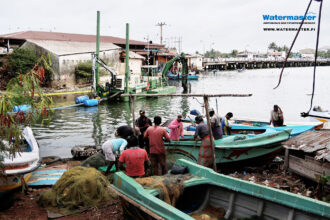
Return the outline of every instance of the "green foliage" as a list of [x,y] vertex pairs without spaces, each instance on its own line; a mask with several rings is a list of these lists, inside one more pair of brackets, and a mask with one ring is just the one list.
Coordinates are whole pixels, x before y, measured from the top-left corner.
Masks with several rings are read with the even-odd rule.
[[330,50],[325,51],[327,52],[322,51],[318,51],[318,57],[326,58],[330,58]]
[[[9,141],[10,147],[7,151],[12,155],[16,152],[20,151],[19,145],[20,145],[19,141],[12,142],[12,138],[19,140],[21,139],[21,130],[23,126],[29,126],[41,117],[49,117],[48,110],[52,111],[52,107],[53,103],[52,99],[44,95],[41,88],[41,84],[44,79],[45,70],[51,72],[48,61],[43,55],[36,63],[28,73],[17,76],[9,81],[6,92],[0,96],[0,142],[5,140]],[[31,111],[24,113],[21,111],[16,113],[12,113],[13,107],[22,104],[31,105]],[[0,152],[4,150],[4,148],[0,148]]]
[[14,51],[9,57],[9,70],[12,76],[16,76],[20,74],[25,74],[31,70],[34,67],[38,60],[38,58],[35,53],[34,54],[31,50],[18,48],[19,49],[14,50]]
[[[76,79],[87,79],[89,83],[92,79],[92,62],[90,61],[86,61],[88,62],[83,62],[79,63],[75,70]],[[102,76],[108,75],[108,74],[104,69],[100,69],[99,75]]]
[[283,47],[277,45],[275,44],[277,43],[273,42],[269,44],[268,49],[272,49],[276,51],[286,51],[284,52],[288,53],[289,49],[285,44]]

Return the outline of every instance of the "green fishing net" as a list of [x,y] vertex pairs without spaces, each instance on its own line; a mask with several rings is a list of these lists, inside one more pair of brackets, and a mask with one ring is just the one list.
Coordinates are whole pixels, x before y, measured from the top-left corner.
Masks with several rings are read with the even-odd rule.
[[38,200],[38,204],[43,207],[53,212],[65,214],[71,214],[76,212],[82,209],[97,206],[107,202],[111,202],[118,197],[109,188],[110,184],[108,180],[103,176],[101,172],[93,168],[89,168],[78,166],[65,172],[52,188],[52,189],[43,193]]

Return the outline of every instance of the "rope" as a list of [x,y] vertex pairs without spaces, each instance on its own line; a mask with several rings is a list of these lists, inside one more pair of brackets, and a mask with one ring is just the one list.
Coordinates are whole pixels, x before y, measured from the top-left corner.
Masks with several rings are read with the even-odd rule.
[[309,10],[310,6],[312,2],[312,0],[310,0],[309,4],[308,5],[303,18],[301,22],[298,30],[291,45],[289,50],[287,54],[284,62],[282,68],[280,75],[278,84],[272,89],[274,89],[278,88],[281,82],[282,77],[284,69],[292,49],[297,38],[300,32],[302,26],[305,20],[305,18]]
[[313,78],[313,83],[312,94],[311,98],[310,107],[307,113],[304,112],[300,114],[302,115],[300,116],[304,117],[308,116],[310,111],[311,111],[313,104],[314,95],[315,89],[316,70],[318,49],[319,41],[320,29],[321,17],[322,5],[323,1],[321,0],[320,3],[319,11],[318,26],[317,33],[316,46],[314,60]]

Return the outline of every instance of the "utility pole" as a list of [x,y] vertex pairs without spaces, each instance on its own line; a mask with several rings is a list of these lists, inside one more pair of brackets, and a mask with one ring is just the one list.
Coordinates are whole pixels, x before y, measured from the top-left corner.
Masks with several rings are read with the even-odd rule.
[[157,24],[156,25],[156,26],[160,26],[160,44],[162,44],[163,37],[162,34],[162,29],[165,24],[166,26],[166,23],[165,22],[161,22]]

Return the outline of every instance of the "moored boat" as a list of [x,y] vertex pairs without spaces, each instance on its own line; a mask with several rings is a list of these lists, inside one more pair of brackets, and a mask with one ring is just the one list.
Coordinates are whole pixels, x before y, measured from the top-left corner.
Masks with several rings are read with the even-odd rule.
[[[171,80],[177,80],[182,79],[182,75],[181,73],[175,74],[174,74],[170,72],[168,74],[168,78]],[[190,80],[198,80],[199,76],[200,75],[192,74],[188,74],[187,79]]]
[[23,181],[26,183],[31,176],[31,172],[38,168],[41,165],[39,151],[39,147],[37,142],[30,127],[27,127],[23,130],[22,134],[24,138],[23,143],[20,147],[22,152],[16,152],[14,156],[5,151],[0,154],[2,164],[4,165],[4,176],[0,180],[0,192],[9,190],[14,189],[21,186]]
[[[175,206],[169,204],[160,199],[162,197],[160,191],[156,188],[144,187],[135,180],[129,177],[122,172],[117,172],[114,176],[113,190],[120,196],[124,212],[128,219],[195,219],[215,219],[213,218],[236,219],[250,218],[257,219],[326,219],[330,218],[330,204],[299,195],[260,185],[250,182],[219,174],[210,169],[182,159],[176,162],[177,165],[187,167],[188,171],[191,176],[184,181],[184,189],[176,201]],[[213,216],[216,209],[221,216]],[[207,212],[212,209],[214,212]]]
[[[276,131],[268,127],[264,133],[257,135],[232,135],[215,141],[215,153],[216,163],[221,166],[239,162],[243,164],[242,162],[256,162],[258,158],[266,158],[271,159],[277,155],[280,151],[282,149],[281,142],[290,138],[291,128],[280,131]],[[177,141],[172,141],[168,143],[166,141],[165,146],[169,157],[173,161],[177,159],[183,158],[196,163],[198,159],[200,150],[201,142],[192,140],[181,140]]]

